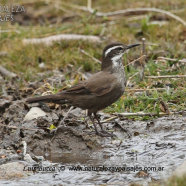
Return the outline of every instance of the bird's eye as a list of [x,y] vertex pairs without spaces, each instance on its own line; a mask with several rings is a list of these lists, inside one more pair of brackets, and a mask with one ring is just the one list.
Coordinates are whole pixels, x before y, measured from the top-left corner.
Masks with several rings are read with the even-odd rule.
[[122,51],[124,49],[121,47],[120,46],[119,51]]

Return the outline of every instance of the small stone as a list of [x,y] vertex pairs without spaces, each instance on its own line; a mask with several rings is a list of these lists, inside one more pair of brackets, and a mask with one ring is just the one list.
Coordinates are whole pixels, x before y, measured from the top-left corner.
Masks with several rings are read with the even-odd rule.
[[46,116],[46,113],[38,107],[32,107],[29,112],[28,112],[24,118],[24,121],[29,121],[37,118],[40,117]]
[[7,163],[0,166],[0,179],[8,180],[18,178],[24,177],[28,175],[27,171],[24,171],[24,168],[26,164],[23,162],[9,162],[11,163]]
[[71,110],[70,115],[77,117],[79,117],[82,113],[82,109],[78,108],[74,108],[76,109]]
[[39,64],[39,68],[44,69],[45,67],[45,63],[43,62]]

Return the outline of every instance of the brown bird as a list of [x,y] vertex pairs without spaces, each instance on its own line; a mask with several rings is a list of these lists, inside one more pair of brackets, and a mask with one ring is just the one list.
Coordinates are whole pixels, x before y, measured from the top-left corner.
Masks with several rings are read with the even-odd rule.
[[[140,44],[125,45],[121,43],[114,43],[110,44],[104,48],[102,56],[102,60],[101,71],[91,76],[88,80],[82,81],[68,89],[53,95],[49,95],[27,99],[27,102],[31,103],[36,102],[51,102],[59,104],[67,104],[84,109],[88,109],[88,115],[94,125],[95,131],[98,135],[103,136],[113,136],[113,135],[104,130],[97,115],[98,111],[103,109],[115,102],[119,98],[121,97],[124,91],[126,85],[126,81],[124,69],[122,62],[122,57],[126,50],[137,46]],[[98,131],[97,127],[93,119],[96,119],[102,131]]]

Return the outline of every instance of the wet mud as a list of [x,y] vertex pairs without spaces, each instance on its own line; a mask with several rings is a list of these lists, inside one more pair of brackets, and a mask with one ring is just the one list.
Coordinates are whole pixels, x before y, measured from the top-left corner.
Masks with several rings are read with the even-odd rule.
[[[39,84],[35,85],[28,84],[24,91],[17,89],[12,86],[6,89],[7,95],[1,97],[0,106],[1,121],[0,134],[0,185],[7,184],[21,185],[30,184],[35,184],[36,180],[38,184],[52,185],[57,184],[80,184],[85,185],[104,184],[108,184],[120,185],[134,183],[139,183],[146,185],[150,182],[157,182],[169,177],[176,168],[186,160],[186,116],[184,115],[163,117],[146,121],[135,121],[131,119],[123,118],[119,118],[103,124],[104,128],[117,136],[113,138],[97,136],[90,121],[86,119],[85,112],[77,108],[73,109],[66,119],[64,119],[69,108],[65,106],[62,107],[58,106],[42,104],[27,104],[24,98],[30,96],[35,88],[39,87]],[[47,115],[30,120],[23,120],[33,106],[41,108]],[[25,167],[33,167],[37,165],[39,167],[52,167],[52,170],[29,170]],[[110,116],[101,112],[100,115],[102,121]],[[50,129],[52,124],[60,128],[56,129]],[[13,171],[14,166],[20,172]],[[36,86],[33,90],[32,86]]]

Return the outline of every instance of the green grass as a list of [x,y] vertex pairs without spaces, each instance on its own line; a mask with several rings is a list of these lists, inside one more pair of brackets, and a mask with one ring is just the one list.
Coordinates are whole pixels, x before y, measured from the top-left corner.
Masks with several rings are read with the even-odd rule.
[[[74,79],[74,83],[82,79],[81,75],[76,70],[82,67],[81,72],[89,72],[94,73],[100,69],[100,65],[90,59],[90,58],[79,52],[79,48],[83,49],[93,56],[101,60],[102,50],[106,44],[112,41],[119,41],[125,43],[131,43],[140,42],[142,37],[145,37],[148,43],[152,43],[154,45],[147,45],[146,49],[148,54],[148,58],[145,69],[145,76],[154,75],[170,75],[185,74],[185,68],[183,65],[173,69],[174,62],[169,61],[165,63],[161,62],[155,63],[154,61],[159,56],[181,59],[186,58],[185,31],[184,26],[172,19],[168,20],[167,24],[162,26],[156,25],[152,25],[151,22],[157,14],[161,18],[160,14],[150,13],[143,18],[138,20],[128,20],[133,16],[109,17],[99,18],[88,13],[71,8],[61,7],[67,11],[56,8],[55,3],[49,5],[43,1],[37,1],[37,3],[27,3],[24,1],[18,1],[22,3],[34,16],[29,18],[29,25],[25,26],[23,25],[6,23],[0,25],[1,30],[8,30],[11,32],[0,33],[0,51],[4,51],[9,54],[4,57],[0,57],[1,64],[11,71],[15,72],[21,77],[20,88],[25,85],[24,81],[39,81],[37,73],[45,71],[38,67],[38,61],[40,57],[46,64],[46,70],[58,69],[62,69],[67,79]],[[114,112],[136,112],[140,111],[157,113],[161,112],[160,105],[160,99],[167,104],[170,111],[179,111],[185,109],[185,103],[186,87],[185,79],[156,79],[158,80],[146,79],[140,82],[139,75],[135,75],[129,82],[133,85],[132,89],[159,88],[163,88],[166,84],[170,85],[172,89],[169,96],[165,91],[155,90],[138,94],[126,91],[124,95],[115,103],[111,106],[105,109],[105,112],[113,113]],[[174,1],[150,1],[144,0],[140,1],[134,0],[119,1],[112,0],[108,1],[104,0],[93,1],[93,6],[100,11],[111,11],[121,9],[140,7],[156,7],[170,11],[177,10],[177,15],[186,20],[186,15],[185,11],[180,11],[184,6],[184,0]],[[55,43],[51,46],[37,45],[23,45],[22,40],[25,38],[38,38],[63,33],[71,33],[102,36],[108,39],[101,44],[94,44],[80,41],[68,42],[59,42]],[[131,61],[140,56],[141,52],[138,47],[127,54],[127,58]],[[140,69],[133,66],[131,66],[125,70],[128,78],[132,77]],[[64,22],[59,22],[51,24],[51,17],[56,18],[68,17],[76,14],[76,16]],[[84,0],[77,1],[71,0],[71,4],[86,5]],[[40,25],[38,20],[43,14],[37,11],[44,11],[44,22]],[[135,117],[135,119],[147,119],[150,117],[142,117],[144,118]],[[70,63],[72,73],[69,73],[68,67]],[[61,87],[55,87],[56,92]],[[62,85],[63,88],[68,83]],[[45,8],[49,8],[48,12]],[[126,63],[126,55],[124,59]],[[70,2],[66,1],[67,5]]]
[[[157,182],[153,183],[154,182],[150,183],[150,186],[185,186],[186,184],[186,175],[182,176],[178,176],[180,177],[174,176],[173,176],[166,181],[164,181],[161,183],[155,183]],[[135,185],[136,184],[132,185],[135,186]],[[138,186],[140,186],[139,184]]]

